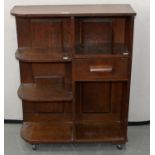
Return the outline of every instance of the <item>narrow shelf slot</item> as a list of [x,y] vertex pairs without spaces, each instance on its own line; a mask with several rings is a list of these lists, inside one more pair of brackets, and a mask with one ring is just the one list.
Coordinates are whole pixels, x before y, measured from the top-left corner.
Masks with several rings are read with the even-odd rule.
[[75,53],[78,55],[91,55],[89,56],[96,55],[128,55],[128,51],[126,46],[123,44],[118,43],[114,43],[114,44],[96,45],[90,45],[84,46],[82,45],[76,46]]

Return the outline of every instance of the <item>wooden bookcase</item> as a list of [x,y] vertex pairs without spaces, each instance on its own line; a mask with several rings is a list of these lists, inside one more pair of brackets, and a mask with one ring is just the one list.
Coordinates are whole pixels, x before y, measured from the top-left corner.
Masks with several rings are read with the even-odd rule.
[[[16,52],[16,57],[19,61],[20,66],[21,84],[18,91],[18,95],[22,99],[23,115],[23,125],[21,131],[21,135],[23,139],[32,144],[34,149],[36,144],[45,143],[80,142],[110,142],[116,144],[124,144],[127,140],[128,107],[129,103],[130,82],[132,58],[132,51],[133,33],[134,17],[136,14],[129,5],[66,5],[62,6],[15,6],[10,13],[16,17],[18,48]],[[122,146],[118,145],[119,149]]]

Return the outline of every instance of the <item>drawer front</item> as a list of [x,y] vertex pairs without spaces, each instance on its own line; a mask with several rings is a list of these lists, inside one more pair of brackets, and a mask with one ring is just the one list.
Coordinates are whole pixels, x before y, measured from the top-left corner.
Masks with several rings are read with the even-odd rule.
[[73,79],[79,81],[86,81],[107,80],[126,80],[128,77],[128,58],[100,58],[98,59],[91,58],[87,59],[74,59],[73,62]]

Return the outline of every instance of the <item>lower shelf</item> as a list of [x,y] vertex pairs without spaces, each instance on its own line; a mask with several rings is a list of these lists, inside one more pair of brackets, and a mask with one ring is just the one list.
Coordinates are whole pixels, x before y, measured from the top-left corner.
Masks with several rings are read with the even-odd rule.
[[70,123],[59,124],[47,123],[47,122],[45,123],[41,122],[37,123],[33,122],[26,122],[25,124],[24,122],[21,131],[21,135],[23,138],[23,139],[32,144],[47,143],[65,142],[69,142],[72,141],[72,124]]
[[125,140],[123,134],[123,130],[120,123],[114,122],[103,123],[83,122],[85,123],[80,123],[76,124],[76,141],[79,142],[124,142]]
[[41,122],[24,122],[21,131],[21,135],[23,139],[32,144],[48,143],[52,143],[81,142],[101,142],[124,143],[125,141],[124,137],[123,136],[123,132],[122,128],[120,124],[115,122],[106,124],[100,123],[79,123],[75,125],[75,135],[73,135],[73,124],[71,123],[61,123],[63,124],[57,123],[51,123],[45,122],[47,123]]

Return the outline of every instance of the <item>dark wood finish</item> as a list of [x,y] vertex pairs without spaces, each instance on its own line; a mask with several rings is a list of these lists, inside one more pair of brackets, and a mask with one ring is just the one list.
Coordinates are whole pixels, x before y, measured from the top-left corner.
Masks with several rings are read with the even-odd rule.
[[11,14],[15,16],[26,17],[41,17],[60,16],[77,15],[84,16],[89,15],[89,16],[93,15],[112,16],[132,16],[136,15],[136,14],[132,8],[127,4],[107,4],[101,5],[101,4],[99,5],[65,5],[41,6],[16,6],[11,10]]
[[72,120],[72,102],[70,101],[61,101],[39,102],[39,101],[37,102],[23,101],[23,114],[24,121],[29,122],[52,122],[50,121],[57,122],[71,122]]
[[131,71],[134,16],[137,15],[129,5],[115,4],[105,5],[92,5],[40,6],[16,6],[11,10],[11,14],[16,16],[18,47],[16,53],[16,57],[19,61],[20,67],[21,84],[18,91],[18,95],[22,99],[23,115],[23,125],[21,131],[21,136],[28,142],[32,144],[45,143],[74,142],[99,142],[124,143],[127,141],[127,127],[129,99]]
[[20,18],[16,18],[17,32],[18,36],[17,38],[18,42],[18,46],[19,48],[22,47],[30,47],[31,45],[31,35],[30,31],[31,33],[31,28],[30,19]]
[[[81,105],[81,111],[84,113],[105,113],[110,111],[110,103],[109,105],[110,99],[110,88],[111,90],[109,83],[97,83],[93,82],[95,83],[84,83],[82,86],[81,91],[81,98],[83,99]],[[101,93],[97,93],[97,92],[99,89]]]
[[101,141],[108,142],[121,142],[125,140],[123,136],[122,129],[122,128],[121,124],[116,122],[108,123],[104,124],[106,123],[90,122],[86,122],[84,123],[80,123],[76,124],[76,141],[79,142],[103,142]]
[[[98,47],[99,45],[110,44],[111,44],[112,40],[112,19],[110,18],[89,18],[84,17],[82,18],[76,18],[76,30],[75,30],[77,34],[76,34],[78,42],[76,43],[82,45],[82,46],[86,46],[86,47],[92,44],[94,46]],[[94,34],[94,31],[93,32],[95,26],[96,30]]]
[[126,58],[107,58],[99,59],[101,58],[95,59],[89,58],[91,59],[77,59],[73,61],[73,78],[78,81],[94,81],[101,80],[99,81],[106,79],[126,79],[127,81],[128,73],[128,59]]
[[33,83],[34,79],[33,78],[32,65],[29,63],[25,63],[20,61],[20,74],[21,82],[24,83]]
[[81,55],[83,57],[81,58],[88,57],[93,57],[91,56],[96,57],[94,56],[104,57],[111,56],[115,57],[128,56],[129,53],[128,52],[127,47],[123,46],[125,45],[121,43],[111,43],[109,44],[105,44],[93,45],[95,44],[89,45],[77,45],[75,49],[75,53],[77,53],[73,56],[79,59]]
[[72,141],[72,124],[68,123],[64,124],[65,123],[60,124],[56,123],[55,124],[49,123],[37,123],[25,122],[22,127],[21,132],[21,136],[28,142],[32,144],[43,143],[47,143],[58,142],[56,143],[64,142],[68,142]]
[[76,82],[76,114],[76,121],[90,121],[94,120],[94,122],[98,121],[107,122],[112,122],[110,121],[117,122],[122,120],[120,120],[121,114],[121,106],[125,104],[125,100],[124,102],[126,92],[125,91],[127,84],[127,82],[115,82],[111,81],[107,82],[108,81],[100,82],[92,81],[94,82]]
[[53,80],[53,78],[48,79],[46,78],[41,78],[41,80],[39,79],[38,78],[35,84],[33,83],[21,84],[20,88],[19,86],[18,94],[21,99],[27,101],[34,101],[32,102],[38,101],[42,102],[43,101],[47,102],[52,101],[71,101],[72,99],[72,93],[64,89],[62,85],[62,79],[60,78],[56,78],[58,79]]
[[21,48],[16,51],[16,58],[21,61],[24,62],[71,62],[71,55],[69,51],[71,51],[71,49],[65,50],[64,51],[66,52],[62,52],[62,49],[58,48],[57,48],[53,50],[42,48],[22,48],[21,50]]

